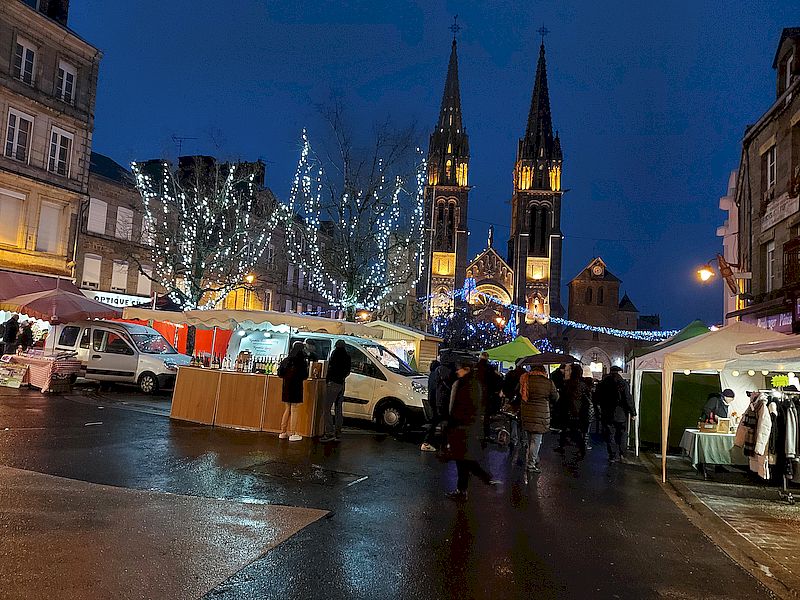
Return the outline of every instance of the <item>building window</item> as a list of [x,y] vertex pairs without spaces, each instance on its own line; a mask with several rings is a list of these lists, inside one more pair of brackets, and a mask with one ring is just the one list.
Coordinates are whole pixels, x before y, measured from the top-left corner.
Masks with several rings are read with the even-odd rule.
[[775,242],[771,241],[766,245],[765,258],[765,292],[771,292],[774,288],[774,273],[775,251]]
[[57,88],[56,93],[58,98],[70,104],[74,103],[75,95],[75,91],[76,71],[74,66],[64,61],[59,61],[56,84]]
[[150,296],[152,288],[152,281],[153,267],[148,265],[141,265],[137,283],[137,295]]
[[20,194],[6,190],[0,190],[0,244],[18,246],[18,238],[20,231],[20,222],[23,212],[24,196]]
[[36,52],[35,46],[26,40],[18,37],[16,41],[13,68],[13,76],[18,79],[29,85],[33,85],[34,81],[35,58]]
[[113,264],[111,286],[111,291],[126,293],[127,291],[128,268],[128,264],[126,261],[118,260],[114,260]]
[[287,268],[287,285],[291,285],[293,284],[294,276],[294,265],[290,264],[289,264]]
[[265,290],[264,295],[264,306],[265,310],[272,310],[272,291],[270,290]]
[[297,302],[297,312],[298,314],[302,314],[303,312],[303,303],[301,302]]
[[63,176],[68,177],[70,172],[71,152],[73,139],[73,135],[54,126],[51,133],[48,170]]
[[767,189],[773,188],[776,182],[776,146],[772,146],[766,153],[765,157],[766,163],[766,179]]
[[133,219],[133,210],[123,207],[117,207],[117,216],[115,228],[115,237],[121,239],[130,240],[132,239]]
[[268,244],[266,251],[266,261],[267,265],[271,266],[275,266],[275,248],[272,244]]
[[587,304],[591,304],[593,299],[593,291],[591,287],[590,287],[586,289],[585,296],[585,303]]
[[100,256],[89,254],[84,256],[84,261],[81,286],[94,289],[98,289],[99,287],[102,259]]
[[597,295],[597,304],[600,305],[604,304],[604,289],[601,285],[598,290]]
[[298,287],[299,289],[303,289],[305,280],[305,274],[303,270],[302,269],[298,269]]
[[41,206],[37,232],[36,251],[48,253],[56,253],[60,250],[61,234],[61,220],[63,207],[59,205],[47,202],[43,202]]
[[96,198],[90,198],[89,209],[87,221],[87,231],[95,233],[106,234],[107,203]]
[[784,90],[788,89],[791,84],[793,78],[794,58],[794,52],[792,52],[787,58],[785,65],[785,85]]
[[286,299],[285,302],[285,312],[290,313],[288,312],[292,312],[292,300],[290,299]]
[[32,116],[20,112],[10,108],[7,124],[7,131],[5,152],[5,156],[24,162],[28,162],[30,139],[32,135],[34,119]]
[[153,218],[149,215],[145,214],[142,220],[141,243],[147,246],[153,246],[155,241],[155,227]]

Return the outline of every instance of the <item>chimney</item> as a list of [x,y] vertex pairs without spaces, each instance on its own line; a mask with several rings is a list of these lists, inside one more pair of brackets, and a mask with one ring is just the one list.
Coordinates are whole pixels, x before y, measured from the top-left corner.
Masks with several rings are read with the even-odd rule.
[[58,22],[63,26],[67,26],[69,6],[69,0],[40,0],[39,5],[39,11]]

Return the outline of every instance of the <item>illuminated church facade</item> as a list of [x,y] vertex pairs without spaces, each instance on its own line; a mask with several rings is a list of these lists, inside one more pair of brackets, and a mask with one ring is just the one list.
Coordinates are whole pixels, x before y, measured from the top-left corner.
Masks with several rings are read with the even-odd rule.
[[[561,179],[563,158],[559,136],[553,133],[547,78],[544,42],[540,47],[532,98],[524,136],[518,141],[511,199],[511,232],[505,257],[498,253],[491,228],[486,248],[470,261],[468,257],[469,152],[469,141],[462,114],[458,70],[457,45],[454,38],[452,46],[438,122],[430,137],[427,182],[425,190],[425,238],[423,246],[423,270],[417,295],[427,298],[428,318],[452,312],[460,303],[467,306],[474,316],[504,326],[508,319],[515,318],[520,332],[543,325],[551,315],[562,316],[561,289],[562,235],[560,226],[562,195]],[[504,305],[511,303],[528,308],[528,313],[511,313]]]

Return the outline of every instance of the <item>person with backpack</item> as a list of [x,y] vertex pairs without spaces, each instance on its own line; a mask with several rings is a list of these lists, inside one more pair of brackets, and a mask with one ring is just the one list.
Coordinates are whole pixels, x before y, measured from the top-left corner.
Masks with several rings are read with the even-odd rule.
[[285,408],[282,418],[279,439],[287,439],[291,442],[302,440],[302,436],[298,435],[296,430],[299,411],[299,404],[303,403],[304,389],[304,382],[309,376],[308,362],[305,354],[303,341],[295,341],[288,355],[279,365],[277,375],[283,379],[282,400],[285,404]]
[[624,460],[627,443],[627,429],[629,417],[635,419],[637,415],[635,407],[628,384],[621,376],[622,369],[617,366],[612,366],[609,374],[598,384],[596,393],[601,411],[601,416],[609,457],[609,462]]

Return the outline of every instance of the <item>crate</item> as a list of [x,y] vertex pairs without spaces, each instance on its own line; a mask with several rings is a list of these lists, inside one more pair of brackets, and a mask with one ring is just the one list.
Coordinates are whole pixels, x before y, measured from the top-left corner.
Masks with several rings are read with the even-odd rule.
[[710,423],[698,422],[698,429],[700,433],[721,433],[726,434],[730,433],[730,427],[731,423],[730,419],[722,418],[716,423]]

